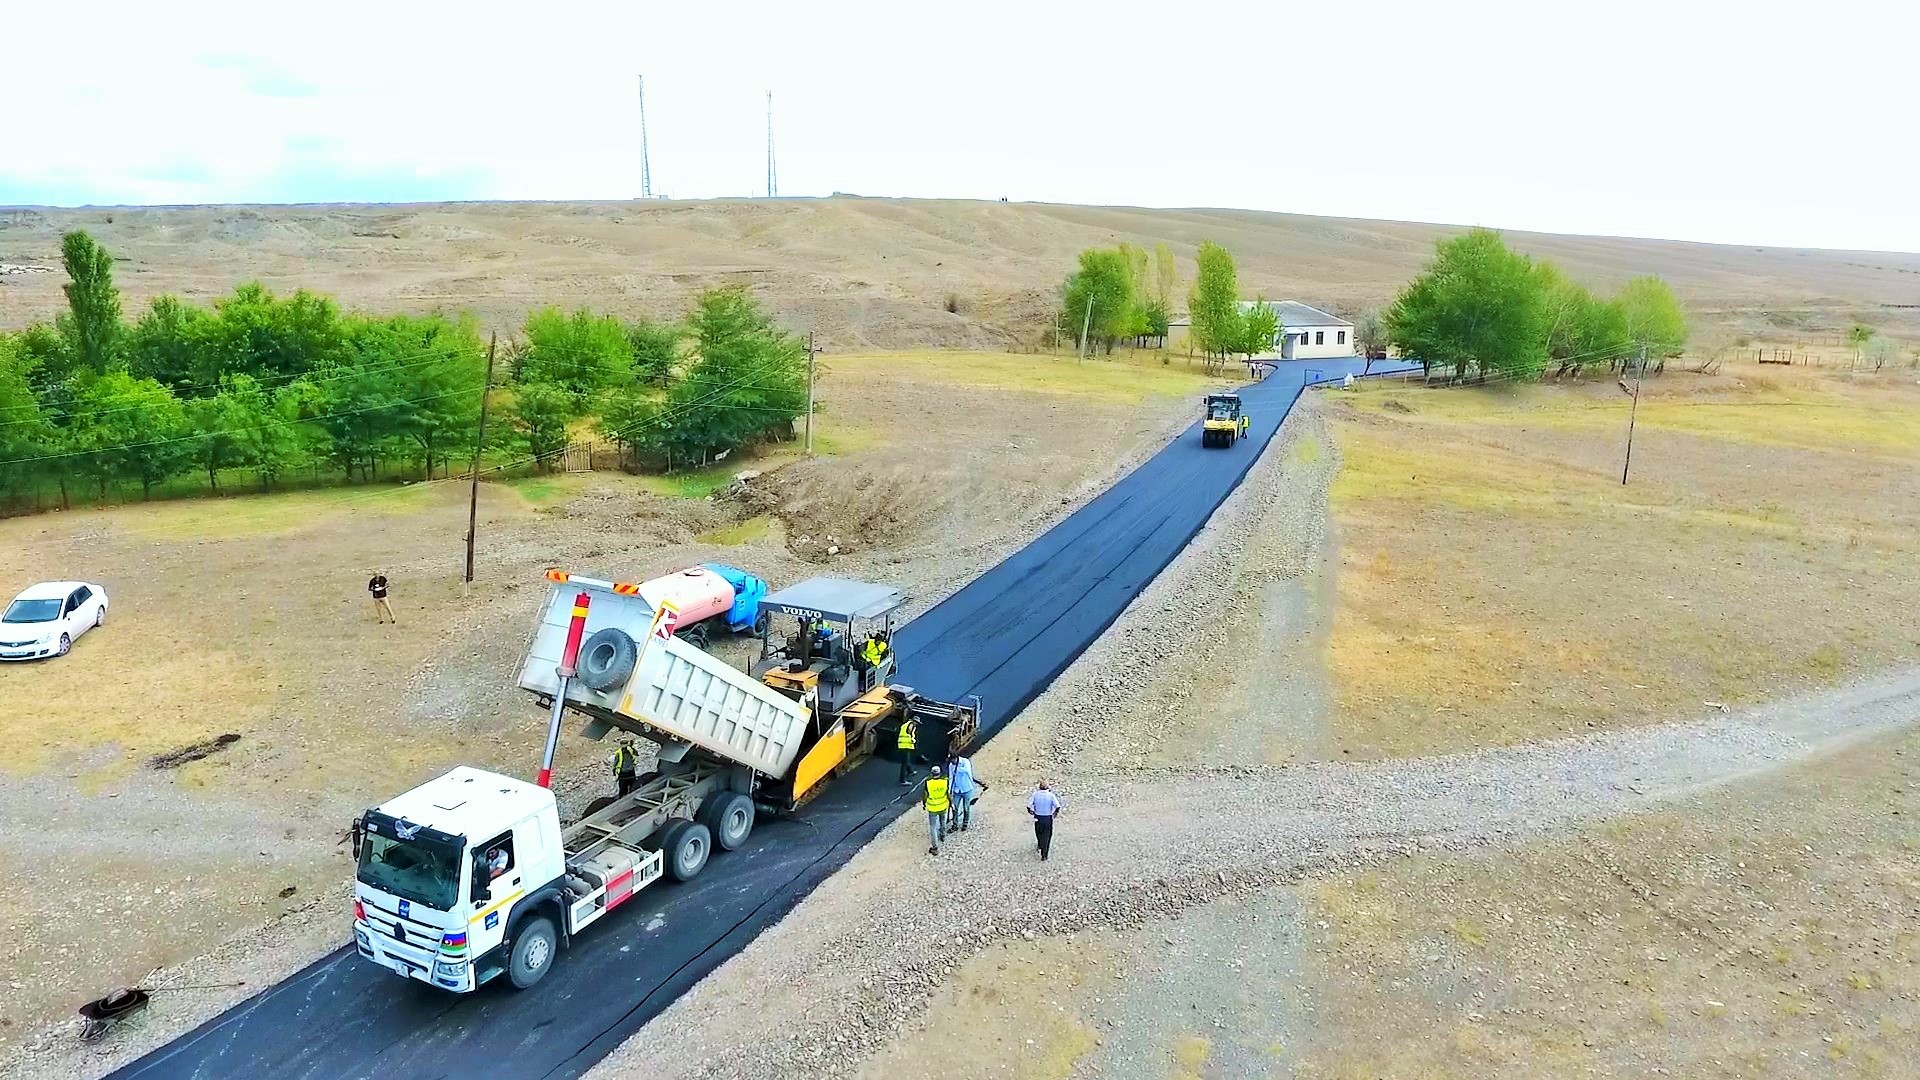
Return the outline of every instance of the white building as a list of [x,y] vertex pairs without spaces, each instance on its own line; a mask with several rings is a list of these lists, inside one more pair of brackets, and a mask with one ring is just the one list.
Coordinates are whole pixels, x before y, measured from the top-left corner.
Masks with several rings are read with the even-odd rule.
[[[1284,332],[1276,338],[1270,351],[1261,355],[1267,358],[1304,359],[1349,357],[1356,355],[1353,324],[1325,311],[1297,301],[1264,301],[1266,306],[1274,310]],[[1191,328],[1189,317],[1183,314],[1170,319],[1167,348],[1177,349],[1187,345]],[[1240,301],[1242,312],[1250,310],[1262,301]]]
[[[1266,306],[1274,310],[1282,329],[1282,339],[1274,342],[1274,354],[1283,359],[1305,359],[1350,357],[1355,355],[1354,324],[1318,308],[1295,301],[1266,301]],[[1241,301],[1242,312],[1253,309],[1261,301]]]

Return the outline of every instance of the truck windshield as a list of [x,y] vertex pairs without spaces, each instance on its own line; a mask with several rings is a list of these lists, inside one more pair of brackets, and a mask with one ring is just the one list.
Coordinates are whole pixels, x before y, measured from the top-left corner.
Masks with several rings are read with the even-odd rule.
[[425,839],[400,841],[369,832],[363,835],[357,875],[361,882],[403,898],[442,911],[451,911],[458,899],[460,852],[456,846]]

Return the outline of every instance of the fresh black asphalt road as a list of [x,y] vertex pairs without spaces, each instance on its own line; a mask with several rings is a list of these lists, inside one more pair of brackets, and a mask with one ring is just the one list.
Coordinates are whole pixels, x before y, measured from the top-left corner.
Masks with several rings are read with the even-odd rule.
[[[794,818],[762,822],[743,849],[717,856],[696,882],[658,884],[586,931],[537,988],[519,994],[498,983],[468,996],[447,995],[361,960],[348,945],[119,1071],[122,1078],[571,1077],[579,1075],[792,907],[905,809],[895,764],[883,760],[845,777]],[[1260,455],[1308,380],[1331,381],[1360,368],[1358,361],[1294,361],[1241,392],[1251,419],[1250,438],[1229,449],[1202,449],[1196,426],[1045,534],[897,632],[898,681],[940,699],[982,698],[982,731],[989,736],[1030,702],[1098,636],[1195,535]],[[1014,790],[1029,778],[1004,777],[1002,790]]]

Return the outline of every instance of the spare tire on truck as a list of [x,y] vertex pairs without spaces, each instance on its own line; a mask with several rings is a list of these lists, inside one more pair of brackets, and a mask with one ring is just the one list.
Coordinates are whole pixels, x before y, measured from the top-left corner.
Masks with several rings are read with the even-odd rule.
[[631,636],[618,628],[608,627],[600,630],[589,636],[581,647],[577,664],[577,677],[588,688],[598,691],[607,691],[623,685],[632,675],[638,656],[638,648]]

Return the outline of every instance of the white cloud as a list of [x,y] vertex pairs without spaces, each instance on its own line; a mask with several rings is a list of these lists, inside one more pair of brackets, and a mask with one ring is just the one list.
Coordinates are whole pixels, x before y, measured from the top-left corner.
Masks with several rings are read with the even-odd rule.
[[1904,190],[1920,161],[1912,139],[1907,55],[1920,24],[1912,5],[1837,0],[1822,6],[1629,1],[1607,4],[1349,2],[1338,6],[1229,3],[1058,5],[982,0],[962,6],[885,3],[666,5],[655,3],[402,3],[115,5],[10,11],[10,80],[17,88],[0,170],[0,199],[15,201],[210,201],[354,198],[625,198],[639,192],[635,72],[646,72],[655,188],[685,197],[759,193],[764,183],[764,92],[774,90],[781,191],[1225,206],[1741,242],[1920,249],[1920,225]]

